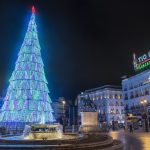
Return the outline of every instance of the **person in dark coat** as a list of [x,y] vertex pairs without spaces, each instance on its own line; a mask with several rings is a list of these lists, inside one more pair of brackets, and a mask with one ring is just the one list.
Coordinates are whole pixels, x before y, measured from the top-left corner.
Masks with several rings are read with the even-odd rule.
[[130,124],[129,129],[130,133],[133,133],[133,128],[132,124]]

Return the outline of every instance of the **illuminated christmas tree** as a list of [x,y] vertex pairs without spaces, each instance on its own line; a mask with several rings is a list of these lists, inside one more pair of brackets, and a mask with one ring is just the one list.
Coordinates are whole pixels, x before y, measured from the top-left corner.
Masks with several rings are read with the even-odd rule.
[[41,57],[40,46],[38,38],[37,29],[35,19],[35,9],[36,8],[32,7],[32,14],[24,40],[19,53],[15,68],[10,79],[10,84],[7,90],[7,91],[6,95],[4,99],[4,103],[1,110],[0,117],[0,122],[2,122],[4,126],[5,125],[19,126],[19,123],[23,125],[33,123],[31,124],[38,123],[49,123],[54,122],[53,111],[51,107],[51,100],[49,96],[49,91],[47,85],[48,83],[45,77],[44,71],[44,67],[43,62]]

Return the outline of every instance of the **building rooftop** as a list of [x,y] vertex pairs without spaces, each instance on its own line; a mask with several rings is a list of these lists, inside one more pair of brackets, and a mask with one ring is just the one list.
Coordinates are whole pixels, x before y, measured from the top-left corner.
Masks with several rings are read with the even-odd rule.
[[148,69],[144,71],[130,77],[123,79],[122,82],[126,81],[124,80],[129,80],[140,76],[146,73],[150,72],[150,69]]
[[84,91],[87,92],[93,92],[99,90],[118,90],[118,91],[122,90],[122,87],[121,86],[111,85],[105,85],[100,87],[99,87],[87,90]]

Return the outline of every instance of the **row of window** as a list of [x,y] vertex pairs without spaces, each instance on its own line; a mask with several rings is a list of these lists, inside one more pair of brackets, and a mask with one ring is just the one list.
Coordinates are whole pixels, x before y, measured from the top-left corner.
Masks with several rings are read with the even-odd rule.
[[150,83],[150,77],[148,77],[148,78],[140,82],[138,81],[139,82],[132,84],[134,83],[130,83],[128,87],[127,86],[126,84],[123,88],[124,91],[131,90],[131,89],[139,87],[144,85]]
[[[144,108],[144,106],[139,104],[140,105],[133,105],[129,107],[129,105],[127,103],[125,106],[125,110],[143,110]],[[148,102],[146,106],[150,105],[149,104]]]
[[[122,94],[110,94],[104,95],[105,94],[101,95],[94,94],[96,95],[91,95],[89,96],[91,100],[95,100],[104,99],[122,99]],[[88,98],[88,96],[83,96],[86,98]]]
[[[112,108],[109,112],[109,114],[113,115],[118,114],[124,114],[124,109],[120,109],[122,110]],[[106,112],[102,110],[101,110],[98,112],[102,115],[106,115]]]
[[100,107],[107,106],[124,106],[123,102],[120,102],[116,101],[116,103],[112,102],[107,103],[103,102],[104,103],[96,104]]
[[128,96],[128,93],[125,93],[124,98],[126,100],[135,98],[143,96],[148,95],[150,94],[150,92],[148,88],[146,88],[143,90],[136,91],[138,90],[134,91],[131,91]]
[[110,111],[110,114],[121,114],[119,113],[123,114],[124,112],[124,110],[123,109],[119,110],[117,108],[116,111],[113,107]]

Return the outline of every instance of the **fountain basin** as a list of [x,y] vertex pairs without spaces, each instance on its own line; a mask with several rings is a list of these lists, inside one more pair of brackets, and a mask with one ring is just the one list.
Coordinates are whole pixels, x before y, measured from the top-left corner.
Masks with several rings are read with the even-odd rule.
[[42,124],[37,124],[33,125],[26,125],[24,130],[23,133],[24,139],[30,139],[28,140],[37,139],[44,139],[42,140],[51,139],[58,139],[62,138],[62,125],[58,124],[48,124],[50,125]]
[[91,149],[95,150],[99,150],[101,149],[106,150],[110,149],[109,150],[113,149],[114,150],[119,150],[123,149],[123,146],[121,142],[119,141],[114,141],[110,136],[102,134],[83,134],[82,136],[78,134],[64,134],[62,138],[60,139],[56,139],[42,140],[38,139],[34,140],[24,139],[20,137],[21,138],[19,141],[19,137],[10,138],[10,137],[0,139],[0,150],[1,148],[4,150],[10,147],[11,147],[11,150],[18,150],[17,146],[18,148],[19,146],[20,150],[28,149],[41,150],[78,150],[91,150]]

